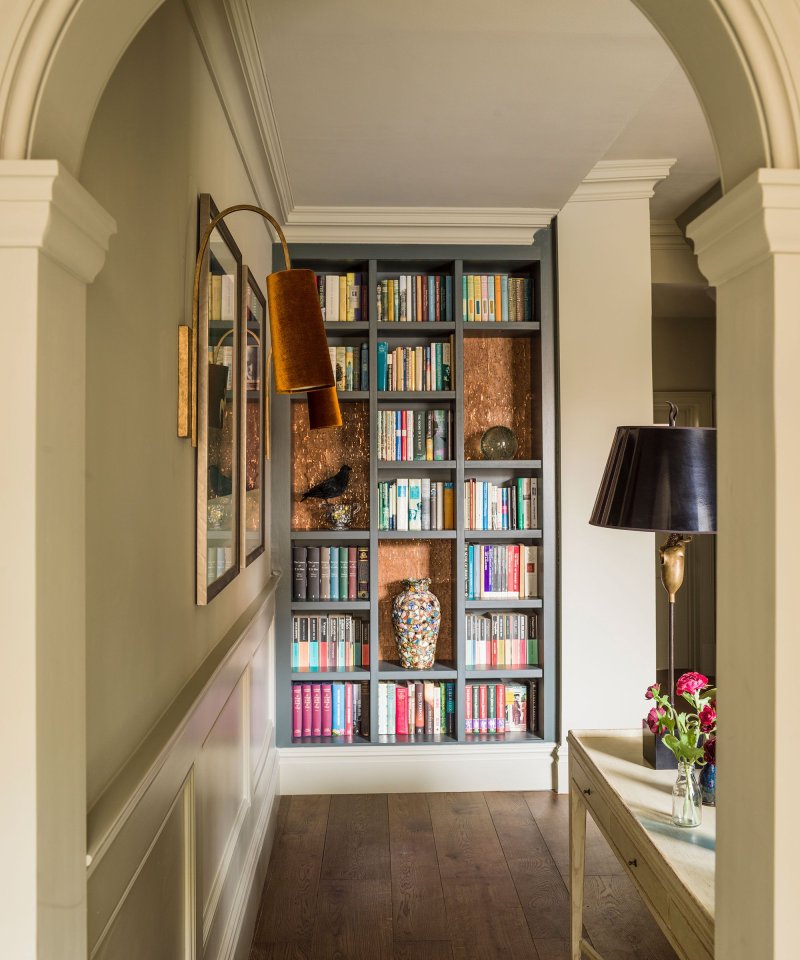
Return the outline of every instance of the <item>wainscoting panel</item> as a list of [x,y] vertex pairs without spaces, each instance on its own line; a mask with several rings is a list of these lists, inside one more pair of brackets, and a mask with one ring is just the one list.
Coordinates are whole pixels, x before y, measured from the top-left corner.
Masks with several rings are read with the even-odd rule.
[[276,576],[271,578],[265,589],[196,672],[151,733],[88,813],[87,829],[88,934],[90,958],[100,960],[239,960],[247,956],[275,827],[279,778],[274,731],[272,663]]

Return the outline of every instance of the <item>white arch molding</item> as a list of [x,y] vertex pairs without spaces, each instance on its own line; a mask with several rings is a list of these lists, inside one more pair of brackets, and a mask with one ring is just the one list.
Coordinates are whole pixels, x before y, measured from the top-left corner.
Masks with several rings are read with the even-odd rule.
[[[776,711],[789,709],[786,682],[800,673],[799,655],[785,642],[796,619],[779,561],[790,558],[800,527],[794,492],[800,457],[787,412],[800,407],[796,374],[780,364],[800,350],[794,330],[800,257],[800,8],[794,0],[632,0],[654,24],[684,67],[704,109],[715,142],[726,197],[693,227],[701,262],[713,283],[718,283],[720,474],[726,479],[721,508],[754,505],[746,521],[758,534],[754,545],[733,530],[732,509],[721,519],[720,546],[720,676],[729,688],[721,693],[721,708],[742,709],[735,699],[742,689],[766,698],[764,721],[737,732],[737,741],[723,745],[735,798],[720,814],[719,861],[728,868],[718,882],[718,957],[728,960],[784,960],[795,955],[793,887],[786,881],[798,859],[791,804],[800,791],[786,739],[780,771],[775,760],[781,730]],[[57,160],[77,179],[94,111],[119,58],[163,0],[4,0],[0,52],[0,160]],[[725,601],[742,595],[742,582],[752,588],[756,619],[726,616]],[[758,472],[739,459],[733,443],[742,430],[760,442]],[[735,393],[746,381],[768,407],[762,418]],[[753,658],[752,635],[760,629],[763,638],[764,682],[750,682],[760,663]],[[193,9],[218,9],[220,0],[193,0]],[[81,956],[82,933],[76,928],[70,958]],[[63,936],[62,920],[55,918],[52,937]],[[82,631],[79,609],[72,625],[76,637]],[[756,583],[751,578],[757,562],[766,559]],[[761,831],[763,850],[746,836]],[[38,322],[42,329],[49,319],[39,309]],[[741,793],[752,789],[752,808]],[[76,291],[75,316],[82,310]],[[35,949],[14,955],[35,957]],[[753,318],[743,314],[749,303]]]

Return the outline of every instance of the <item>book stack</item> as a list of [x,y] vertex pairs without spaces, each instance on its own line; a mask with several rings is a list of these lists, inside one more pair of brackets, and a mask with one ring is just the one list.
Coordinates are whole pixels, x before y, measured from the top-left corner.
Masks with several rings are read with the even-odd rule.
[[436,322],[452,320],[453,314],[452,301],[452,277],[448,275],[402,275],[398,277],[379,280],[377,287],[377,300],[378,322]]
[[473,530],[525,530],[538,528],[538,478],[521,477],[504,485],[497,485],[490,482],[473,479],[466,480],[464,484],[465,528]]
[[462,318],[464,322],[524,322],[532,320],[532,284],[530,278],[511,277],[506,274],[497,275],[463,275],[462,280]]
[[216,364],[227,366],[227,375],[226,390],[232,390],[233,364],[233,346],[226,344],[216,349]]
[[369,667],[369,622],[350,616],[293,616],[292,669],[296,671],[329,671]]
[[308,546],[295,545],[292,549],[293,559],[293,601],[339,601],[369,599],[369,546],[342,545]]
[[367,286],[361,273],[348,273],[344,274],[317,275],[317,287],[323,319],[328,322],[350,322],[366,320],[368,316],[367,305]]
[[328,346],[337,389],[341,391],[369,390],[368,363],[368,343],[363,343],[355,346]]
[[433,342],[426,346],[408,347],[398,347],[390,351],[388,341],[379,341],[377,347],[377,378],[379,391],[439,391],[452,389],[451,362],[453,355],[452,339],[445,342]]
[[382,461],[441,461],[453,459],[452,432],[452,411],[440,409],[434,410],[382,410],[378,412],[378,458]]
[[493,667],[508,667],[515,668],[539,665],[539,656],[537,631],[538,623],[536,615],[499,613],[487,615],[466,614],[466,664],[468,668]]
[[236,304],[235,277],[227,273],[210,273],[209,278],[209,289],[208,318],[210,322],[216,322],[233,323],[236,316]]
[[354,735],[369,736],[369,682],[347,683],[336,682],[324,683],[292,683],[292,735],[294,739],[313,738],[352,740]]
[[465,689],[465,732],[469,735],[491,734],[502,735],[507,733],[536,732],[536,710],[537,680],[507,683],[467,683]]
[[207,546],[207,583],[209,584],[213,582],[223,575],[233,564],[233,547],[225,547]]
[[530,599],[539,597],[538,556],[539,547],[520,544],[467,544],[465,548],[465,599]]
[[411,681],[381,682],[378,689],[378,733],[385,736],[428,737],[455,736],[455,682]]
[[416,531],[445,530],[454,529],[453,482],[434,481],[422,477],[379,482],[379,530]]

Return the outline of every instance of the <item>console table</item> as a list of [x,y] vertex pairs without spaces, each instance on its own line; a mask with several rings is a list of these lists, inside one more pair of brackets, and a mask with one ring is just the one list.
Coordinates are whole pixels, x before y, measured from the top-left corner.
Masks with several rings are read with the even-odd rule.
[[589,811],[674,949],[683,960],[714,960],[715,808],[704,807],[701,827],[681,828],[671,824],[671,794],[677,772],[653,770],[642,758],[642,731],[618,731],[570,731],[569,736],[571,921],[572,960],[604,960],[582,936],[583,892],[584,882],[586,815]]

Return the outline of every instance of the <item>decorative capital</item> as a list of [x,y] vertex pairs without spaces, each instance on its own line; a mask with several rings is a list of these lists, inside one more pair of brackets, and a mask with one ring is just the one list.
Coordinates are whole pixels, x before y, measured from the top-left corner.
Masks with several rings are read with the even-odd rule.
[[676,163],[675,159],[649,159],[647,160],[618,160],[600,161],[592,168],[570,198],[570,202],[581,202],[628,199],[648,199],[653,196],[656,184],[668,176],[671,168]]
[[103,265],[111,236],[116,232],[116,223],[104,209],[57,160],[0,160],[0,248],[38,248],[84,283],[92,282]]
[[702,272],[713,286],[719,286],[775,254],[800,254],[800,171],[761,168],[737,185],[687,227],[687,234],[693,242]]

